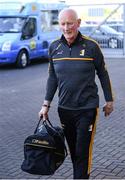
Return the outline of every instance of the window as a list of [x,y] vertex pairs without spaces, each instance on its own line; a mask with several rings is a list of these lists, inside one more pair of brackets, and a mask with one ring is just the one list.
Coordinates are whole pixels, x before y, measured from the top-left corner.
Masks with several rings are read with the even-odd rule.
[[50,10],[48,11],[42,11],[41,14],[41,28],[43,32],[54,30],[58,30],[59,26],[58,28],[58,15],[59,11],[57,10],[51,10],[53,11]]
[[23,38],[26,39],[30,38],[36,35],[36,19],[34,18],[29,18],[29,19],[25,25],[23,31]]

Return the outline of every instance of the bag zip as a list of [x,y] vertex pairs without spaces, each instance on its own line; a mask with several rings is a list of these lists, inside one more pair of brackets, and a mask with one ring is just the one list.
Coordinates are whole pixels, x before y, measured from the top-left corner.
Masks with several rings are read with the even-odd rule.
[[53,147],[49,147],[41,145],[32,144],[28,143],[25,143],[24,146],[28,145],[29,146],[42,147],[48,148],[51,149],[57,149]]
[[[32,144],[28,143],[25,143],[24,146],[31,146],[40,147],[44,147],[50,149],[57,149],[53,147],[48,147],[41,145]],[[55,154],[57,154],[65,157],[66,156],[60,153],[55,152]]]

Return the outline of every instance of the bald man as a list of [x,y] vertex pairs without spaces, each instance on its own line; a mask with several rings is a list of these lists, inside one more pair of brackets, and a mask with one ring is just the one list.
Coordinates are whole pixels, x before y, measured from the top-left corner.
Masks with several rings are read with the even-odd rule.
[[59,14],[59,25],[62,32],[62,36],[57,40],[51,43],[49,50],[49,74],[47,82],[45,98],[41,109],[39,113],[39,117],[43,117],[44,121],[48,118],[48,114],[51,102],[57,89],[58,89],[58,95],[59,99],[58,104],[58,111],[61,123],[64,130],[70,153],[73,166],[73,179],[88,179],[90,175],[91,166],[92,162],[92,148],[94,137],[96,125],[97,114],[99,105],[99,101],[98,88],[96,84],[95,79],[96,74],[97,74],[102,86],[104,97],[106,102],[103,109],[105,116],[108,116],[113,110],[113,98],[112,94],[110,81],[109,76],[107,70],[105,66],[104,58],[99,46],[95,41],[83,35],[79,31],[81,21],[78,17],[77,13],[72,9],[63,9]]

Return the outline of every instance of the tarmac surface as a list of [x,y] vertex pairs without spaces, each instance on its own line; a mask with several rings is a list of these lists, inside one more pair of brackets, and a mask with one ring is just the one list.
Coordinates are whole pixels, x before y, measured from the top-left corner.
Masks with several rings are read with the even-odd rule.
[[[23,144],[24,140],[28,135],[32,134],[34,130],[38,120],[38,111],[39,111],[44,98],[46,80],[47,76],[47,63],[38,64],[40,63],[29,66],[25,69],[20,70],[12,67],[0,67],[0,179],[72,179],[72,166],[69,154],[68,156],[63,164],[56,172],[53,176],[47,176],[31,175],[22,171],[20,167],[23,160]],[[105,118],[103,114],[102,109],[104,102],[103,92],[100,87],[100,83],[96,80],[99,86],[100,100],[100,108],[98,121],[93,150],[93,164],[91,174],[91,179],[125,179],[125,59],[115,58],[110,59],[106,57],[106,62],[107,66],[110,76],[115,99],[114,111],[109,117]],[[57,99],[57,95],[53,100],[52,106],[50,110],[50,119],[54,125],[60,124],[56,109]]]

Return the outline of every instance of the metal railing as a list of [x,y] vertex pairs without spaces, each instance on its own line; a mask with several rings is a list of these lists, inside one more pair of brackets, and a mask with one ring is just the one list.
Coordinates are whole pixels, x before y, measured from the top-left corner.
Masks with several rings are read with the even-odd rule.
[[[92,3],[94,4],[74,4],[69,6],[77,10],[79,15],[82,20],[82,24],[80,28],[80,30],[83,34],[88,36],[96,40],[100,45],[106,55],[114,57],[120,56],[121,57],[125,57],[125,3],[114,3],[102,4],[100,3],[96,4]],[[120,21],[117,20],[120,19]],[[121,28],[121,33],[120,31]]]

